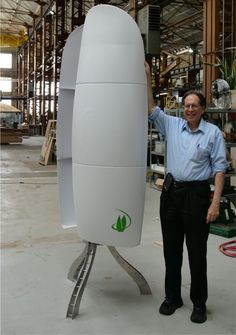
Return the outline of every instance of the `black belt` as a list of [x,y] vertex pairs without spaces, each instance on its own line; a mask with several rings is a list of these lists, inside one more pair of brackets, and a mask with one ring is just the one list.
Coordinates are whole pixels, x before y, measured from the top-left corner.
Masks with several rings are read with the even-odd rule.
[[197,180],[195,181],[173,181],[172,185],[173,185],[174,188],[182,188],[198,186],[205,185],[209,185],[208,181],[206,180]]

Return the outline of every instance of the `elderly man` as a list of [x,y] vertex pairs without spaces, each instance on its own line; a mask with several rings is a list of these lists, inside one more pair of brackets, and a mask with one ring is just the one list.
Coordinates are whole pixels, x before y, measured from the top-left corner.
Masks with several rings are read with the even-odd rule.
[[[220,200],[224,182],[224,174],[227,168],[225,145],[221,130],[214,125],[205,121],[203,117],[207,101],[201,93],[193,91],[187,92],[182,99],[184,114],[184,119],[165,114],[154,102],[151,85],[151,75],[149,65],[145,63],[148,91],[148,104],[149,120],[165,137],[167,141],[167,173],[162,190],[160,208],[160,215],[163,238],[164,256],[166,269],[165,278],[165,299],[159,310],[160,314],[170,315],[183,305],[181,294],[181,273],[183,254],[183,243],[185,237],[188,254],[191,279],[190,297],[193,303],[193,310],[190,318],[193,323],[204,323],[207,319],[206,302],[208,297],[207,278],[207,243],[209,232],[209,224],[219,216]],[[215,183],[215,188],[212,200],[210,202],[210,187],[208,181],[209,177],[214,177]]]

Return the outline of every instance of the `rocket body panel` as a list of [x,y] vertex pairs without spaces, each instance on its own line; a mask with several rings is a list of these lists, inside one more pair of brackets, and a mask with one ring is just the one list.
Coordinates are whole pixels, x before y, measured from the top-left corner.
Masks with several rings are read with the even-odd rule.
[[62,89],[73,89],[75,90],[76,79],[79,59],[80,51],[81,40],[83,31],[83,25],[81,25],[73,31],[71,33],[68,37],[63,51],[63,55],[62,59],[60,75],[60,84],[59,88]]
[[72,157],[72,136],[71,138],[72,127],[73,111],[75,90],[76,84],[76,78],[78,67],[82,34],[83,30],[83,26],[80,26],[73,31],[69,36],[66,42],[63,53],[61,68],[59,91],[58,107],[57,126],[57,158],[59,159]]
[[146,178],[147,128],[146,78],[144,68],[144,54],[142,38],[136,23],[128,14],[114,6],[104,5],[99,5],[92,8],[87,14],[82,35],[75,94],[73,114],[72,148],[73,182],[74,201],[80,238],[99,244],[128,247],[139,244],[142,228]]
[[76,84],[75,104],[76,108],[74,111],[73,122],[73,162],[82,164],[104,166],[137,166],[141,167],[146,166],[147,138],[147,116],[145,112],[146,108],[146,86],[138,84],[109,84],[105,83],[99,84]]
[[116,7],[107,5],[99,5],[92,8],[88,13],[86,17],[81,44],[82,45],[77,78],[76,83],[99,83],[103,82],[110,83],[135,83],[146,84],[146,79],[144,69],[144,51],[142,38],[138,27],[134,20],[124,11]]
[[144,191],[146,182],[145,183],[146,168],[114,167],[116,168],[81,165],[73,163],[73,177],[74,199],[78,199],[78,203],[75,203],[76,215],[78,219],[79,235],[84,239],[95,243],[114,246],[129,247],[138,245],[140,242],[142,228],[145,193]]
[[73,109],[74,103],[75,89],[59,89],[58,107],[57,128],[57,159],[63,159],[72,158],[72,129]]
[[[108,48],[107,46],[103,48],[104,52],[104,56],[100,58],[94,63],[94,55],[96,55],[97,47],[93,45],[93,46],[83,48],[81,51],[81,60],[79,63],[79,68],[77,80],[77,83],[97,83],[101,82],[112,83],[116,82],[119,83],[132,83],[145,84],[145,80],[144,73],[137,71],[137,63],[139,66],[143,65],[144,59],[142,54],[137,55],[137,49],[134,48],[134,46],[122,45],[117,46],[111,45]],[[120,50],[125,47],[128,52],[120,56]],[[91,64],[90,67],[92,69],[88,69],[86,65],[87,61]]]
[[73,197],[72,174],[72,143],[71,145],[72,137],[72,125],[73,111],[76,77],[80,51],[80,46],[83,28],[83,26],[80,26],[73,31],[68,38],[64,48],[62,60],[60,80],[57,123],[57,161],[58,181],[61,223],[63,228],[69,228],[78,226],[75,216],[75,211]]
[[74,198],[73,194],[72,173],[72,161],[71,157],[66,159],[59,159],[57,162],[57,166],[59,185],[59,193],[60,211],[60,215],[61,223],[63,228],[70,228],[77,227],[77,221],[75,215]]

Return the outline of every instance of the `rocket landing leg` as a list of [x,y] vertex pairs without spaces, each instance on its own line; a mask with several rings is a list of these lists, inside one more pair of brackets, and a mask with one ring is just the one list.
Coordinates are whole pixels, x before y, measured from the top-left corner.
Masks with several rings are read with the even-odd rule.
[[[68,307],[66,316],[73,319],[79,314],[79,310],[80,304],[85,287],[92,267],[96,252],[97,244],[89,242],[86,242],[85,248],[81,254],[72,264],[68,273],[67,278],[72,281],[76,281],[76,282]],[[152,295],[151,290],[146,280],[140,272],[136,269],[121,256],[114,247],[108,245],[108,249],[119,264],[127,273],[134,280],[138,287],[141,295]]]

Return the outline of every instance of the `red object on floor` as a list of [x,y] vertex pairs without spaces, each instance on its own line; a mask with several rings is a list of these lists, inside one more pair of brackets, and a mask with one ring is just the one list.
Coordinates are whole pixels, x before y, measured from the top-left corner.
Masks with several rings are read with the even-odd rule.
[[224,254],[228,256],[233,257],[235,258],[236,256],[236,240],[231,240],[233,241],[226,242],[222,244],[219,246],[219,250]]

